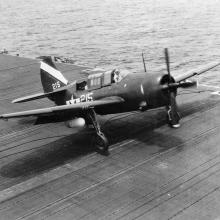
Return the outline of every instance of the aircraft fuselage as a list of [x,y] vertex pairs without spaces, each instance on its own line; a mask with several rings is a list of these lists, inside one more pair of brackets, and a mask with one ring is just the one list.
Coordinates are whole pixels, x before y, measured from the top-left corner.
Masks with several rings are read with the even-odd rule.
[[97,89],[89,90],[78,91],[74,93],[70,91],[67,91],[63,100],[65,100],[65,103],[59,103],[62,104],[74,104],[80,102],[92,101],[97,100],[104,98],[116,96],[124,99],[124,103],[121,103],[117,105],[111,105],[104,107],[95,109],[98,114],[108,114],[119,113],[138,110],[145,110],[149,109],[156,108],[167,105],[168,101],[167,95],[161,89],[161,81],[163,77],[166,77],[166,75],[156,74],[138,73],[140,74],[131,74],[126,77],[118,83],[114,83],[110,85],[102,87]]

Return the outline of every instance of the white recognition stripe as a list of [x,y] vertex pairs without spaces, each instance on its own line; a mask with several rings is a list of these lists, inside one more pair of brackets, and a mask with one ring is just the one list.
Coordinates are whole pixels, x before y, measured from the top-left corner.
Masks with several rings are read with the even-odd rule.
[[45,63],[41,61],[41,66],[40,68],[47,72],[54,77],[66,85],[67,85],[68,82],[67,79],[63,76],[61,72],[57,70]]

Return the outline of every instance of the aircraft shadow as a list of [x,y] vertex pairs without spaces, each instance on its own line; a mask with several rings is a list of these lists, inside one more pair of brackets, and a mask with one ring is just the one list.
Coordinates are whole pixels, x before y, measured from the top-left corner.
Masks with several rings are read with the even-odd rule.
[[[116,118],[116,120],[110,120],[104,123],[103,129],[105,133],[110,141],[110,144],[114,144],[122,141],[126,139],[139,139],[139,138],[143,139],[143,129],[147,132],[146,136],[148,136],[150,132],[154,131],[155,129],[167,124],[166,115],[166,111],[162,108],[163,109],[159,109],[142,113],[137,113],[136,115],[123,118]],[[219,102],[218,98],[217,100],[209,99],[204,100],[189,102],[179,106],[179,112],[182,118],[195,113],[205,111],[215,106]],[[170,130],[171,135],[173,128],[171,128],[167,125],[169,127],[166,129]],[[141,132],[141,135],[138,134]]]
[[[29,177],[39,174],[71,161],[75,159],[93,152],[91,144],[90,145],[94,132],[83,131],[78,133],[71,135],[65,137],[45,145],[44,145],[39,149],[32,150],[30,153],[26,154],[3,166],[0,170],[1,175],[8,178]],[[158,110],[134,114],[127,117],[116,118],[115,120],[102,120],[103,130],[109,140],[111,145],[129,139],[135,139],[147,145],[157,145],[159,149],[158,151],[165,151],[174,145],[177,146],[182,144],[182,140],[172,136],[172,128],[166,128],[171,130],[165,134],[164,134],[154,130],[166,124],[166,112],[162,109],[158,109]],[[207,110],[213,105],[214,107],[213,100],[203,100],[203,102],[197,101],[199,102],[188,103],[184,105],[180,106],[180,112],[182,117],[198,112]],[[177,150],[182,150],[181,147]]]
[[[73,134],[41,146],[39,149],[34,149],[30,151],[30,153],[23,155],[19,157],[13,161],[3,166],[0,170],[0,174],[5,177],[11,178],[15,178],[35,175],[62,165],[66,163],[70,160],[74,160],[74,158],[78,158],[82,155],[86,155],[92,152],[93,150],[90,145],[89,147],[87,142],[91,142],[92,136],[91,132],[87,133],[79,133]],[[31,145],[28,146],[31,148]]]

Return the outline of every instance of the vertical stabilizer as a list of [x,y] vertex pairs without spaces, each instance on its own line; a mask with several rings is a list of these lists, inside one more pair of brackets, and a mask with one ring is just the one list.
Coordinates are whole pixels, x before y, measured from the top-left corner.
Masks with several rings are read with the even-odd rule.
[[45,93],[52,92],[57,89],[61,87],[66,86],[68,83],[67,79],[66,79],[63,75],[56,67],[51,58],[52,57],[48,57],[41,61],[40,70],[41,80],[43,88],[43,89]]

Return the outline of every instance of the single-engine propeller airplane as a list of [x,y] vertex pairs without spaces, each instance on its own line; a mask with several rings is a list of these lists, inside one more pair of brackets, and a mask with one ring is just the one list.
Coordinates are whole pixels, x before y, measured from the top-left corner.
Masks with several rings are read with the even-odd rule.
[[65,121],[68,127],[82,126],[92,124],[96,132],[94,139],[94,146],[97,152],[105,155],[108,154],[109,142],[103,133],[97,120],[96,114],[102,115],[126,112],[138,110],[143,111],[160,107],[166,107],[168,124],[175,128],[179,127],[180,116],[179,115],[176,101],[177,89],[192,87],[196,85],[196,81],[188,81],[189,78],[203,73],[219,65],[220,62],[211,63],[198,69],[187,72],[175,78],[170,74],[170,64],[168,50],[169,49],[165,48],[165,57],[167,74],[154,74],[146,73],[146,68],[142,73],[133,74],[115,69],[111,71],[91,72],[84,81],[69,83],[62,73],[58,70],[50,57],[45,58],[41,62],[40,70],[41,80],[44,92],[16,99],[11,102],[15,103],[19,103],[47,97],[54,102],[56,106],[0,115],[0,119],[5,119],[32,116],[37,116],[36,124]]

